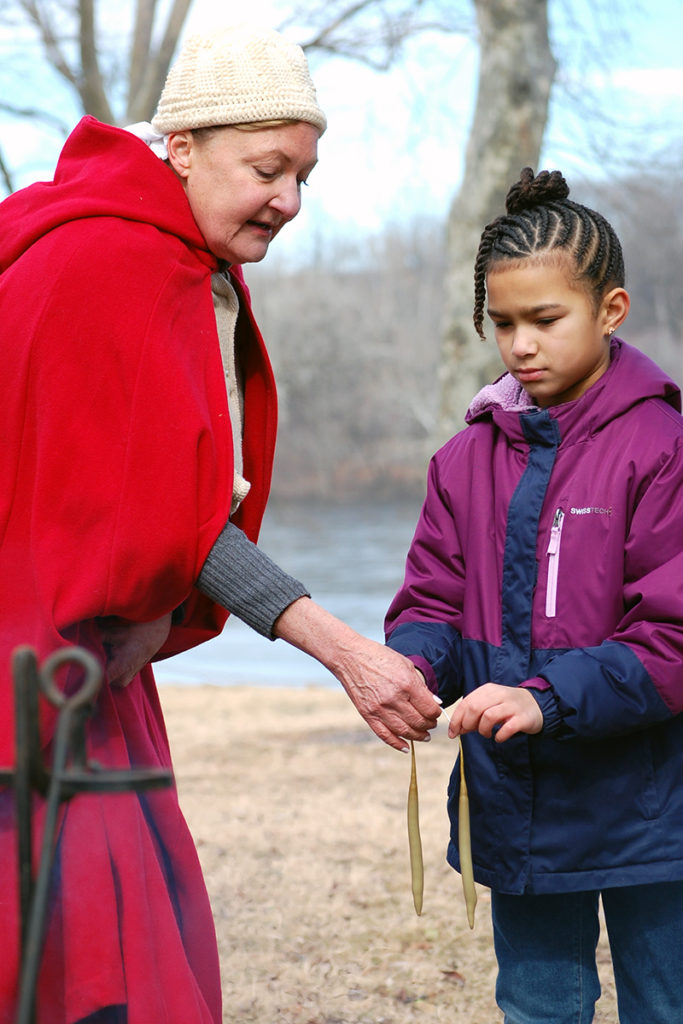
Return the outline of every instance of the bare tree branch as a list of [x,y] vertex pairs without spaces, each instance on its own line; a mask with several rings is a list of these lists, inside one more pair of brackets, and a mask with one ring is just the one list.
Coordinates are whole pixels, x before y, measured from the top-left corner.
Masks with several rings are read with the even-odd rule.
[[30,121],[41,122],[57,130],[61,135],[66,136],[73,125],[64,121],[48,111],[39,108],[31,107],[21,107],[4,102],[0,102],[0,111],[4,111],[12,116],[22,120]]
[[297,27],[300,41],[303,49],[352,59],[376,70],[384,71],[391,67],[407,40],[421,33],[432,31],[443,33],[469,33],[473,27],[473,20],[466,3],[448,4],[445,13],[441,13],[437,0],[401,0],[397,3],[390,0],[336,0],[338,2],[298,5],[282,25],[283,29]]
[[41,8],[36,0],[20,0],[20,7],[24,10],[30,21],[36,28],[47,59],[57,72],[74,88],[78,89],[78,77],[69,64],[61,47],[47,11]]
[[14,192],[14,187],[11,173],[6,163],[1,148],[0,150],[0,179],[4,184],[5,189],[9,193]]
[[353,4],[342,11],[335,17],[323,24],[317,32],[306,42],[302,44],[304,48],[313,49],[313,48],[328,49],[335,34],[340,29],[357,18],[360,13],[376,6],[376,0],[360,0],[360,2]]

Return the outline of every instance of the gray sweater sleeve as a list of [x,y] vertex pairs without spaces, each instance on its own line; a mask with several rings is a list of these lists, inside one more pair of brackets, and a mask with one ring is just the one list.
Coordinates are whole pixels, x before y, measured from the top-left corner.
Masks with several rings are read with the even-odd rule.
[[197,582],[198,590],[225,608],[263,636],[273,640],[272,630],[277,617],[297,599],[304,596],[310,597],[310,593],[303,584],[283,571],[232,523],[228,522],[214,544],[205,562]]

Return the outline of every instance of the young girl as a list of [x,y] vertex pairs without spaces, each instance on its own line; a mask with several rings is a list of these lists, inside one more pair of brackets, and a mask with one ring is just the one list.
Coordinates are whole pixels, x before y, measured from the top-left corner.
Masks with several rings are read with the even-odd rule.
[[[465,428],[433,456],[428,491],[407,561],[405,580],[387,615],[389,646],[411,657],[446,706],[463,697],[453,712],[449,735],[464,735],[475,878],[492,889],[493,930],[498,964],[497,1000],[508,1024],[584,1024],[592,1019],[600,988],[595,964],[600,896],[609,935],[622,1024],[672,1024],[683,1019],[683,677],[683,434],[679,389],[649,358],[613,337],[629,310],[620,243],[603,216],[568,199],[569,190],[560,172],[534,174],[527,168],[507,195],[506,212],[484,230],[476,259],[474,323],[481,337],[485,302],[507,373],[474,398]],[[457,866],[458,769],[449,786],[450,864]]]

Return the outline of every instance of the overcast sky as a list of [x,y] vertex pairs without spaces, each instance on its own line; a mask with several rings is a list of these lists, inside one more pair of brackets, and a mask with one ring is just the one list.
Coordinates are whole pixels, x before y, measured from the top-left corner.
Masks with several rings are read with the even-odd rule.
[[[401,63],[389,73],[380,74],[348,61],[313,59],[313,71],[321,103],[328,115],[329,129],[320,144],[320,164],[303,199],[319,217],[319,204],[340,229],[353,222],[371,230],[420,212],[443,216],[458,184],[463,168],[464,147],[475,98],[477,58],[476,42],[458,37],[430,35],[411,42]],[[594,77],[604,99],[605,115],[638,126],[638,152],[644,140],[654,153],[671,145],[676,136],[683,147],[683,0],[659,0],[641,3],[631,0],[623,5],[631,20],[628,46],[618,32],[619,5],[608,3],[612,17],[603,19],[601,28],[617,19],[613,34],[590,42],[598,48],[603,70]],[[581,132],[581,118],[568,117],[562,88],[557,84],[543,166],[558,166],[568,174],[609,173],[620,168],[619,140],[613,149],[614,167],[597,162]],[[555,49],[566,51],[568,65],[561,72],[580,93],[586,47],[569,43],[576,31],[566,18],[582,22],[581,5],[596,7],[594,0],[551,0]],[[250,16],[275,24],[282,5],[266,0],[252,0]],[[213,0],[196,0],[194,25],[204,25]],[[603,124],[595,132],[604,139],[608,129]],[[303,213],[299,230],[305,228]]]
[[[460,37],[430,35],[411,41],[400,64],[389,73],[378,73],[348,60],[312,58],[313,76],[330,125],[319,146],[320,162],[304,192],[304,210],[277,243],[278,249],[298,247],[313,232],[374,231],[417,215],[443,218],[461,177],[465,142],[475,97],[477,54],[475,42]],[[629,45],[616,33],[594,41],[604,52],[603,70],[596,76],[607,115],[631,122],[640,129],[640,151],[656,153],[683,140],[683,71],[681,31],[683,0],[660,0],[638,6],[637,0],[623,5],[629,12]],[[607,160],[597,161],[584,136],[581,118],[570,116],[562,88],[557,85],[543,166],[560,167],[570,179],[583,173],[609,174],[623,167],[622,136],[607,146]],[[0,143],[15,165],[19,151],[26,166],[19,183],[50,177],[60,145],[58,135],[40,135],[32,125],[0,116]],[[581,90],[582,49],[568,42],[577,35],[561,13],[568,10],[581,21],[581,4],[592,0],[552,0],[555,50],[562,47],[566,55],[562,74],[569,84]],[[286,5],[272,0],[249,0],[249,19],[276,26]],[[188,31],[216,22],[216,0],[195,0]],[[597,137],[606,139],[607,127],[592,126]],[[222,21],[228,22],[230,4],[220,7]],[[239,6],[239,18],[244,21],[244,5]],[[69,117],[63,100],[59,112]],[[0,38],[0,64],[4,44]]]

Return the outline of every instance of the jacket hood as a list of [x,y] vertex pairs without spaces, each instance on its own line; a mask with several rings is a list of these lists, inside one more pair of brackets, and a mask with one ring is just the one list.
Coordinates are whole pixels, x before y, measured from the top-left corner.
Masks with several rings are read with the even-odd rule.
[[[558,422],[563,439],[595,432],[611,421],[639,403],[653,399],[663,400],[680,414],[681,408],[681,392],[676,383],[647,356],[619,339],[613,339],[611,345],[611,362],[605,373],[579,399],[545,409],[546,414]],[[519,416],[537,409],[512,375],[506,373],[491,385],[487,385],[473,399],[466,417],[467,424],[490,418],[513,439],[524,440]]]
[[209,251],[193,217],[182,186],[172,171],[138,138],[125,130],[104,124],[87,115],[78,124],[65,143],[52,181],[35,183],[9,196],[0,206],[0,272],[4,271],[39,238],[60,225],[82,218],[111,216],[148,224],[177,236],[198,252],[200,259],[208,265],[215,265],[217,261]]

